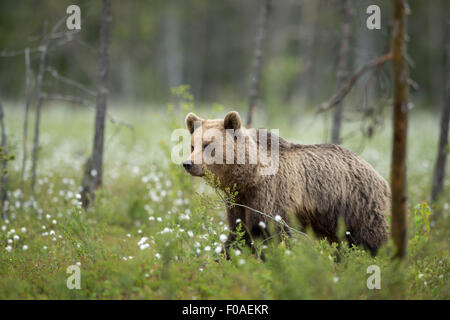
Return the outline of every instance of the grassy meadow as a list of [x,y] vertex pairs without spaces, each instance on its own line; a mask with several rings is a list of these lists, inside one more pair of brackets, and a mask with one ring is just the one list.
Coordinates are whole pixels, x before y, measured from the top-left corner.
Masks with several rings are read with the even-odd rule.
[[[246,247],[232,251],[232,260],[225,260],[222,248],[223,235],[228,233],[223,205],[217,205],[217,196],[202,179],[190,177],[180,165],[170,163],[170,152],[175,143],[170,140],[172,130],[183,126],[185,108],[169,110],[163,106],[144,105],[128,109],[113,103],[110,114],[133,125],[133,129],[108,121],[105,148],[104,188],[97,193],[95,206],[86,212],[79,205],[79,191],[84,163],[91,150],[94,114],[92,110],[60,104],[45,105],[42,116],[40,157],[35,198],[31,197],[27,188],[21,207],[20,177],[23,105],[6,103],[5,118],[10,149],[16,158],[9,163],[10,216],[8,221],[0,220],[0,299],[450,299],[449,275],[450,175],[445,178],[445,194],[439,205],[443,212],[437,220],[433,218],[434,209],[427,205],[438,138],[438,116],[412,109],[409,130],[409,228],[408,258],[402,263],[392,259],[394,248],[391,242],[385,245],[375,259],[362,249],[342,247],[338,250],[324,241],[299,236],[281,243],[267,242],[260,248],[265,251],[266,262],[255,258]],[[321,143],[329,133],[326,129],[331,118],[309,113],[292,116],[258,114],[257,127],[279,128],[282,138],[300,143]],[[389,177],[391,141],[390,119],[370,138],[363,139],[358,131],[359,123],[345,123],[345,146],[358,153],[385,177]],[[69,265],[79,265],[81,272],[81,289],[69,290],[66,285]],[[381,289],[367,289],[367,268],[372,265],[380,266],[381,274]],[[199,116],[215,118],[223,116],[230,109],[216,106],[212,109],[198,107],[195,111]],[[31,124],[29,139],[33,130]]]

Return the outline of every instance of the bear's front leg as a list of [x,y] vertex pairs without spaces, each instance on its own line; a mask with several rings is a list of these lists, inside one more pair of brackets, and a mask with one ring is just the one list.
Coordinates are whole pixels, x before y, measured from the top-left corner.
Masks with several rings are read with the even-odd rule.
[[[230,232],[224,246],[227,259],[230,259],[229,253],[229,249],[231,245],[235,242],[236,238],[236,232],[237,228],[240,223],[244,224],[246,220],[245,217],[245,208],[239,206],[227,207],[227,219],[228,225]],[[244,239],[248,243],[251,241],[247,232],[244,227],[243,231],[245,231]]]

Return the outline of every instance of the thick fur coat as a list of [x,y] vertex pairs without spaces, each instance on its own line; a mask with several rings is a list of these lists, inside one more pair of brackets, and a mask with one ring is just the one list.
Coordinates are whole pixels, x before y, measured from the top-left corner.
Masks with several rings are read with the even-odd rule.
[[[391,195],[389,186],[385,179],[376,172],[371,165],[352,152],[338,145],[328,144],[304,145],[290,143],[277,136],[279,148],[279,167],[274,175],[260,175],[262,163],[226,164],[206,164],[203,157],[204,150],[215,138],[207,135],[208,129],[213,128],[223,133],[224,137],[230,134],[225,129],[234,129],[237,136],[229,140],[223,139],[223,153],[230,147],[229,142],[237,143],[237,137],[244,138],[246,159],[252,158],[250,145],[259,144],[259,139],[249,134],[249,130],[242,127],[240,118],[237,112],[229,112],[224,119],[204,120],[191,113],[186,118],[186,124],[191,133],[192,153],[184,165],[187,171],[194,176],[202,176],[207,168],[220,179],[224,187],[236,186],[238,193],[236,202],[274,216],[278,215],[289,224],[292,217],[296,217],[304,229],[310,227],[319,237],[326,238],[331,242],[338,242],[337,233],[338,220],[342,219],[345,223],[349,242],[366,247],[373,255],[388,238],[386,216],[390,208]],[[249,245],[254,237],[268,236],[265,230],[261,230],[260,222],[268,223],[267,218],[243,207],[235,206],[226,210],[230,230],[236,230],[237,221],[242,221],[248,233],[246,238]],[[233,241],[233,233],[229,234],[228,244]],[[193,162],[194,156],[200,157],[201,161]],[[201,139],[202,143],[194,143],[195,138]]]

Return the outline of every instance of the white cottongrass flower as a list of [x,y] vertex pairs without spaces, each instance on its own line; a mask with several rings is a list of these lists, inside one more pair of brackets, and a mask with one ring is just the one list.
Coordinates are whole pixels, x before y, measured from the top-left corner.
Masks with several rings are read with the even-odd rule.
[[211,249],[211,247],[209,246],[207,246],[203,249],[206,251],[210,251]]
[[130,238],[131,236],[132,235],[128,233],[126,236],[126,237]]
[[55,235],[55,231],[54,230],[50,230],[50,234],[49,232],[50,235]]
[[190,218],[188,214],[180,214],[179,219],[182,220],[189,220]]
[[22,233],[24,233],[28,230],[24,227],[22,227],[21,230]]
[[17,234],[13,236],[13,239],[16,241],[20,239],[20,238]]
[[27,245],[23,245],[22,250],[23,248],[23,252],[24,251],[28,250],[28,246]]
[[217,253],[218,254],[222,252],[222,247],[221,246],[217,246],[215,249],[215,253]]
[[140,246],[146,243],[148,239],[148,237],[142,237],[138,242],[138,244],[137,242],[138,246]]
[[221,242],[225,242],[227,240],[227,236],[225,234],[221,234],[219,238]]
[[13,240],[11,239],[9,239],[7,240],[8,244],[12,244],[13,242]]
[[339,279],[338,277],[333,277],[333,282],[336,283],[340,280]]
[[245,264],[246,261],[244,259],[240,259],[239,262],[240,266],[241,265]]
[[276,215],[275,217],[275,221],[278,222],[280,222],[282,219],[280,215]]
[[56,219],[52,220],[52,224],[54,224],[54,225],[58,222],[55,220]]
[[77,262],[76,264],[77,266],[81,266],[81,262]]
[[9,244],[8,246],[6,246],[5,250],[9,252],[13,251],[12,250],[12,248]]
[[2,225],[1,229],[2,231],[6,231],[7,227],[4,225]]
[[140,250],[144,250],[148,248],[150,245],[147,243],[143,243],[145,244],[142,244],[139,246]]
[[162,220],[162,218],[161,217],[157,217],[156,221],[157,220],[159,222],[163,221]]
[[423,278],[424,274],[419,274],[418,277],[419,279]]
[[241,223],[241,219],[237,218],[239,219],[236,219],[236,223],[238,224]]
[[50,214],[46,214],[45,218],[46,217],[48,219],[52,218],[51,217],[51,215]]
[[191,238],[195,237],[194,236],[193,232],[189,230],[190,231],[187,231],[188,236]]
[[241,255],[241,251],[239,250],[235,250],[234,252],[236,256],[240,256]]
[[43,248],[45,250],[47,250],[47,246],[44,245]]
[[266,224],[262,221],[260,221],[258,225],[263,229],[267,228],[266,227]]
[[152,216],[151,216],[147,219],[150,221],[154,221],[156,219]]
[[159,259],[161,258],[161,255],[158,253],[156,253],[155,256],[158,260]]

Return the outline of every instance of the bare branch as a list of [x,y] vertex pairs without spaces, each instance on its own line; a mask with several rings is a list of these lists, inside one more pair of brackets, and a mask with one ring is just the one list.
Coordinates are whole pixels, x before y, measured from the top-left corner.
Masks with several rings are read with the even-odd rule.
[[298,230],[290,226],[286,223],[284,219],[282,219],[278,221],[275,217],[275,215],[268,214],[264,212],[258,210],[245,205],[244,205],[229,201],[223,197],[221,193],[216,189],[218,188],[214,188],[216,192],[226,206],[229,207],[237,206],[245,208],[253,212],[261,215],[281,225],[289,230],[301,235],[302,235],[309,239],[309,236],[305,233]]
[[[75,96],[56,93],[51,94],[43,93],[42,98],[48,101],[63,101],[76,104],[82,105],[91,109],[95,110],[94,104],[90,100],[80,97]],[[121,125],[128,128],[132,131],[134,131],[134,126],[130,123],[126,121],[118,119],[108,112],[106,115],[110,122],[113,124]]]
[[7,50],[7,49],[0,51],[0,57],[12,57],[21,55],[25,54],[26,50],[28,49],[30,53],[38,52],[41,49],[38,47],[36,48],[30,49],[28,48],[16,50]]
[[80,83],[67,77],[61,76],[55,68],[49,66],[45,69],[56,79],[64,83],[75,87],[83,91],[92,96],[96,96],[97,94],[96,92],[92,90]]
[[93,108],[92,103],[88,100],[81,97],[74,96],[70,95],[66,95],[57,93],[54,94],[42,93],[42,99],[49,101],[63,101],[72,103],[79,104],[92,108]]
[[328,110],[332,108],[337,104],[342,101],[343,98],[350,92],[357,80],[369,70],[373,68],[378,67],[388,61],[392,59],[392,53],[388,53],[378,58],[374,59],[370,61],[356,72],[350,79],[348,83],[326,103],[322,104],[317,112],[323,112]]

